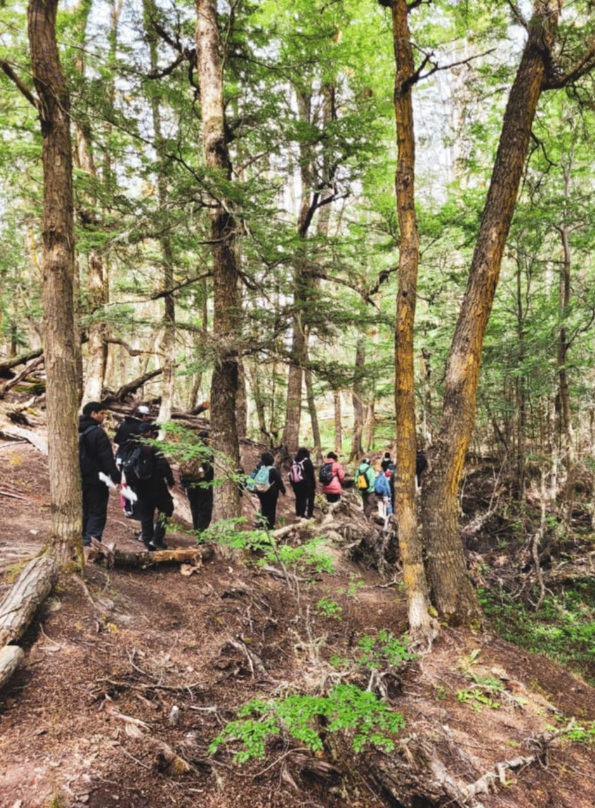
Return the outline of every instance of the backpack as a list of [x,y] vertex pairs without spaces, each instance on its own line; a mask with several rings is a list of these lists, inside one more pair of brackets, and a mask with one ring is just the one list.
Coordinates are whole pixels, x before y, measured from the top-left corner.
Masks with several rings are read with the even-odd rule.
[[296,484],[304,481],[304,475],[303,473],[304,469],[303,465],[306,460],[298,461],[294,461],[291,467],[288,475],[289,479],[292,484]]
[[261,466],[256,473],[255,476],[248,480],[247,486],[249,491],[256,493],[266,493],[270,490],[271,486],[269,479],[272,466]]
[[100,426],[98,425],[92,425],[86,428],[83,432],[79,434],[79,459],[81,472],[84,474],[92,460],[89,456],[85,439],[86,436],[96,428]]
[[324,485],[329,485],[332,481],[334,476],[333,471],[333,463],[327,460],[321,467],[319,473],[319,482]]
[[202,482],[205,478],[208,464],[202,462],[200,457],[196,457],[182,462],[179,469],[181,478],[185,478],[194,482]]
[[121,467],[129,484],[133,485],[142,481],[148,480],[152,477],[155,467],[155,457],[154,452],[150,451],[148,447],[133,444],[122,456],[122,460]]
[[380,473],[375,479],[374,486],[374,491],[377,495],[382,496],[389,496],[390,492],[389,485],[387,478],[384,474]]
[[369,481],[367,476],[367,472],[371,467],[364,464],[362,464],[357,471],[357,486],[358,490],[362,491],[366,491],[370,488]]

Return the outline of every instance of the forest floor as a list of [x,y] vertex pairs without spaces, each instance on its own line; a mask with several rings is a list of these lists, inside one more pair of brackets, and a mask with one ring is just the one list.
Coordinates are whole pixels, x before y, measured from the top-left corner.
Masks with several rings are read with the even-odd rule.
[[[222,549],[188,577],[177,567],[139,571],[86,567],[87,593],[76,579],[62,580],[25,637],[26,662],[0,695],[0,806],[11,808],[166,808],[261,808],[406,806],[412,808],[452,805],[522,808],[592,808],[595,804],[595,747],[591,746],[595,716],[595,689],[554,662],[511,645],[491,632],[469,633],[443,627],[430,654],[392,665],[366,666],[361,657],[391,632],[398,638],[406,627],[406,606],[400,580],[349,560],[335,545],[333,573],[301,571],[298,592],[284,578],[259,565],[257,555]],[[281,700],[293,693],[323,693],[331,681],[371,683],[379,672],[392,708],[402,714],[406,722],[391,753],[367,747],[354,753],[350,732],[332,734],[323,719],[319,725],[325,748],[312,754],[303,743],[282,733],[266,740],[266,757],[240,765],[232,760],[237,742],[210,755],[208,745],[237,714],[237,709],[254,698]],[[49,527],[47,462],[29,445],[4,446],[0,455],[0,489],[25,498],[1,497],[0,550],[17,545],[43,546]],[[137,525],[124,519],[115,496],[110,501],[107,538],[123,549],[138,550],[133,533]],[[515,757],[518,765],[500,769],[499,781],[491,793],[463,799],[461,789]],[[539,742],[552,727],[561,731],[573,717],[578,721],[572,735],[559,738],[533,762],[517,762],[536,753]],[[417,785],[447,776],[453,784],[450,796]],[[193,540],[187,533],[170,531],[169,545],[191,545]],[[6,568],[0,580],[2,596],[19,569]],[[291,519],[291,495],[282,506],[286,519]],[[257,449],[249,449],[244,464],[249,468]]]

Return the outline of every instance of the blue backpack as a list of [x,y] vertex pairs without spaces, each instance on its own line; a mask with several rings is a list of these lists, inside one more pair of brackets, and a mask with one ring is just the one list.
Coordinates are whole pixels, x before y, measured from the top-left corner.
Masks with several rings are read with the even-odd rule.
[[270,479],[270,472],[273,467],[271,466],[261,466],[252,478],[250,478],[247,483],[247,487],[250,492],[257,493],[265,493],[269,491],[271,487]]
[[387,478],[383,472],[380,472],[375,479],[374,486],[374,490],[377,495],[382,496],[390,496],[390,486]]

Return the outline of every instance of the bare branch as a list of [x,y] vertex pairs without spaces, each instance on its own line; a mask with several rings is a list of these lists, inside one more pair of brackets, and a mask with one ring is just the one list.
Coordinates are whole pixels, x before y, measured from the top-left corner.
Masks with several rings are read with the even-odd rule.
[[156,70],[152,71],[147,74],[147,78],[152,79],[159,79],[167,76],[171,74],[175,69],[179,65],[186,59],[184,53],[180,53],[172,63],[168,66],[160,70]]
[[528,31],[528,21],[522,13],[517,4],[514,0],[505,0],[511,9],[514,16],[519,23]]
[[[210,271],[201,275],[187,280],[169,289],[159,291],[150,296],[147,300],[155,300],[172,295],[173,293],[194,283],[196,283],[212,276],[212,272]],[[218,243],[218,240],[212,241],[202,243]]]
[[4,60],[0,60],[0,67],[7,77],[12,81],[22,94],[36,110],[39,110],[40,105],[38,100],[29,89],[19,76],[15,72],[10,63]]

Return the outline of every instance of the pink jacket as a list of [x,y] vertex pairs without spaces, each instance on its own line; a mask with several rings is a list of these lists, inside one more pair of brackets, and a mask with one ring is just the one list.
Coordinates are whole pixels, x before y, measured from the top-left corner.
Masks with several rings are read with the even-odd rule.
[[[322,484],[322,492],[330,494],[341,494],[343,490],[341,484],[345,478],[345,472],[341,465],[336,461],[332,460],[333,466],[333,480],[327,485]],[[326,460],[322,462],[331,462],[331,460]]]

